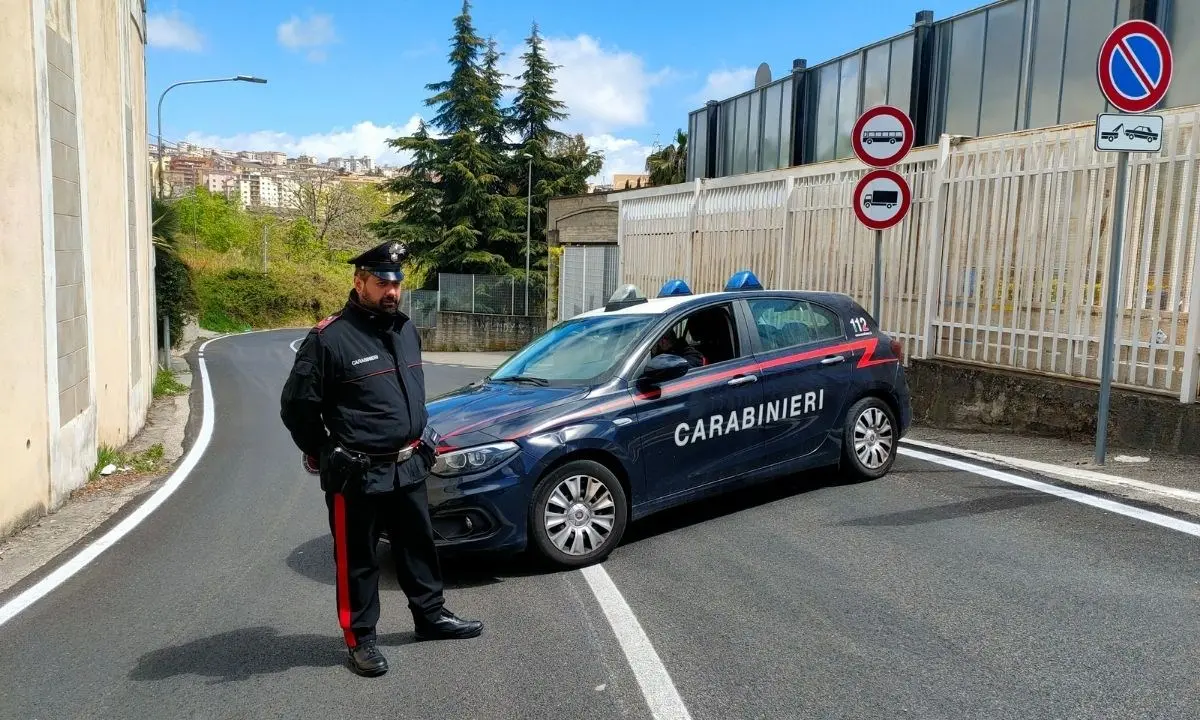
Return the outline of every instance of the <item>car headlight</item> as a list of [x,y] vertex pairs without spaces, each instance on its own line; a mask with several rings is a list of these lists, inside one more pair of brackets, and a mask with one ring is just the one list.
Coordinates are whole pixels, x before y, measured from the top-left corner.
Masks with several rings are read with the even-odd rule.
[[512,442],[502,442],[492,444],[476,446],[448,452],[438,455],[431,469],[432,474],[442,476],[451,476],[477,473],[494,467],[509,459],[519,451],[519,446]]

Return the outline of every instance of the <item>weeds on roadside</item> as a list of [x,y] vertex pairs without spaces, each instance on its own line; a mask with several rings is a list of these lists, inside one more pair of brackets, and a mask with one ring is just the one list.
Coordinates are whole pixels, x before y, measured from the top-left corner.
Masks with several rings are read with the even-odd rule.
[[166,396],[179,395],[187,392],[191,389],[178,381],[173,373],[164,369],[159,369],[153,387],[153,396],[156,398]]
[[153,472],[163,460],[165,452],[162,443],[156,443],[146,450],[131,455],[103,444],[98,447],[97,461],[89,476],[90,481],[99,478],[102,470],[109,465],[116,466],[116,475],[131,472],[139,474]]

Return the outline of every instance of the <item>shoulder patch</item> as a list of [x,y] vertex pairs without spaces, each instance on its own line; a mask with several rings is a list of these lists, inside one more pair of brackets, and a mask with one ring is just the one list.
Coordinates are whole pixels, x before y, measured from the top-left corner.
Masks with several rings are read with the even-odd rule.
[[321,320],[315,327],[316,332],[320,332],[327,328],[331,324],[340,317],[340,313],[336,313]]

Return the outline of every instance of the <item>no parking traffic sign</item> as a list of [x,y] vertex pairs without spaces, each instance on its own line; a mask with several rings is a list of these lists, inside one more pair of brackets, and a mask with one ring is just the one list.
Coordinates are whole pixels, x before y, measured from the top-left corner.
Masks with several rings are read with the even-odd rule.
[[893,106],[883,105],[871,108],[864,112],[855,123],[851,136],[853,148],[857,157],[865,163],[874,167],[886,167],[897,163],[911,150],[915,135],[913,123],[906,113]]
[[907,213],[911,204],[911,193],[908,184],[904,178],[893,171],[881,169],[867,173],[858,183],[853,193],[854,209],[859,221],[873,230],[884,230],[900,222]]
[[1151,109],[1163,100],[1171,83],[1173,72],[1173,57],[1170,44],[1163,32],[1154,24],[1144,20],[1130,20],[1114,28],[1102,45],[1098,58],[1097,73],[1100,87],[1107,100],[1115,107],[1125,113],[1141,113]]

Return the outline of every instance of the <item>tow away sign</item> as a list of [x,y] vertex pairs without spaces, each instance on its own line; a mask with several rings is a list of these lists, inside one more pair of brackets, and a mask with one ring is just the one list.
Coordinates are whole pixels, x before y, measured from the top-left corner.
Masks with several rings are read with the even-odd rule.
[[1099,151],[1156,152],[1161,151],[1164,122],[1163,116],[1132,114],[1101,114],[1097,116],[1096,127],[1095,148]]

